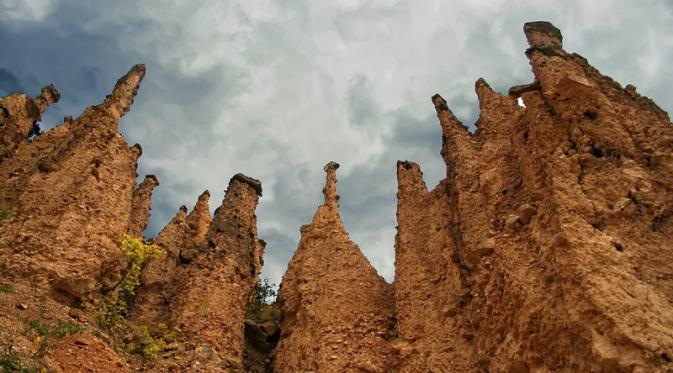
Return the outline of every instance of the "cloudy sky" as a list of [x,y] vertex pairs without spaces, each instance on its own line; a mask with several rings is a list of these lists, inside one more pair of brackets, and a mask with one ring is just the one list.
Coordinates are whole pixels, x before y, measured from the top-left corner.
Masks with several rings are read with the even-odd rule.
[[147,63],[148,71],[132,111],[122,120],[121,130],[131,143],[141,143],[144,149],[139,172],[157,174],[162,184],[155,192],[152,220],[147,233],[154,236],[183,203],[191,207],[202,190],[211,190],[213,210],[220,203],[229,178],[238,171],[262,180],[265,191],[257,212],[260,237],[268,241],[264,274],[278,283],[298,243],[300,225],[308,223],[321,200],[324,180],[323,165],[333,159],[341,164],[338,174],[342,216],[350,235],[385,279],[393,280],[396,190],[395,161],[409,159],[421,164],[430,188],[442,178],[444,169],[439,153],[442,138],[429,97],[440,92],[460,119],[471,125],[478,115],[473,83],[482,76],[497,90],[505,93],[509,86],[531,82],[532,77],[524,52],[526,45],[521,26],[530,20],[549,20],[563,31],[565,49],[585,56],[595,67],[624,85],[631,83],[669,112],[673,107],[673,1],[584,0],[568,1],[511,0],[439,1],[358,0],[330,1],[290,0],[246,0],[162,1],[0,0],[0,95],[21,90],[35,96],[43,85],[54,83],[62,94],[62,101],[48,111],[42,126],[47,129],[61,122],[64,115],[77,116],[87,106],[101,102],[117,80],[136,62]]

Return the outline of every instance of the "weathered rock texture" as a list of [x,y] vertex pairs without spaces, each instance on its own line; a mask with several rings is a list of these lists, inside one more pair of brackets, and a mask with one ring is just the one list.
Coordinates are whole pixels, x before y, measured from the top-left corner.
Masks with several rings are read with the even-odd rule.
[[324,195],[324,204],[319,207],[310,225],[301,227],[301,241],[284,277],[279,297],[282,315],[281,340],[276,350],[274,365],[276,372],[389,372],[394,362],[389,341],[394,333],[392,287],[379,276],[356,245],[350,241],[340,218],[335,174],[338,164],[331,162],[324,168],[327,174]]
[[[580,56],[563,51],[561,31],[543,21],[524,25],[535,82],[510,88],[508,97],[493,91],[482,78],[475,85],[481,113],[473,134],[455,118],[441,95],[432,98],[441,126],[447,177],[429,192],[417,163],[398,162],[398,234],[396,238],[396,274],[394,286],[385,283],[346,234],[339,212],[334,162],[326,166],[325,200],[310,225],[302,227],[300,245],[284,277],[279,299],[282,314],[281,335],[272,366],[279,372],[673,372],[673,179],[673,127],[667,114],[629,85],[624,88],[598,72]],[[243,349],[248,345],[248,367],[265,371],[279,332],[275,322],[243,322],[262,263],[264,244],[257,236],[255,211],[261,192],[261,182],[239,174],[232,178],[224,200],[212,219],[208,207],[209,192],[202,193],[191,213],[183,206],[155,240],[167,253],[146,263],[135,299],[128,302],[128,318],[120,322],[130,336],[111,336],[94,322],[115,290],[129,263],[119,244],[125,234],[140,236],[147,225],[156,178],[150,175],[136,187],[139,145],[129,146],[117,129],[119,120],[129,109],[146,69],[138,64],[119,80],[104,102],[42,135],[27,139],[44,110],[60,98],[54,86],[46,86],[35,100],[21,94],[0,98],[0,357],[34,360],[55,372],[96,370],[109,372],[146,371],[243,372]],[[142,328],[142,343],[154,342],[156,361],[114,354],[114,342],[135,342]],[[180,328],[170,346],[158,344],[146,327]],[[54,335],[54,325],[86,328],[82,334],[57,340]],[[84,297],[89,307],[76,307]]]
[[[160,183],[152,174],[136,187],[137,161],[142,152],[140,145],[129,146],[118,130],[119,119],[129,110],[145,72],[145,65],[136,65],[120,79],[102,104],[88,108],[74,121],[69,116],[61,126],[28,140],[29,133],[48,105],[58,100],[58,92],[50,85],[35,100],[23,95],[13,95],[0,99],[0,278],[0,359],[10,353],[39,360],[51,370],[73,372],[95,369],[107,372],[123,372],[129,369],[151,371],[242,372],[244,337],[244,319],[262,263],[263,243],[257,236],[255,210],[261,191],[261,182],[240,174],[231,179],[225,199],[212,219],[208,208],[209,192],[203,192],[190,215],[184,206],[154,241],[167,252],[164,256],[150,260],[143,269],[140,286],[122,310],[113,308],[122,277],[128,270],[128,259],[120,247],[123,235],[141,236],[148,224],[152,192]],[[49,329],[42,329],[40,339],[32,340],[35,326],[67,325],[66,321],[87,330],[86,334],[53,341]],[[114,353],[112,346],[129,346],[133,343],[154,343],[156,359],[152,361]],[[162,337],[158,330],[175,330],[171,348],[156,342],[147,342],[150,337]],[[111,318],[110,330],[97,324],[111,309],[125,319]],[[138,342],[138,329],[146,330]],[[78,309],[83,300],[86,307]]]
[[157,236],[155,243],[166,251],[166,255],[150,259],[143,271],[142,286],[138,292],[130,318],[140,325],[166,324],[179,329],[179,347],[155,365],[162,370],[215,372],[233,372],[242,371],[244,339],[244,320],[245,312],[250,303],[262,263],[264,244],[257,236],[255,210],[261,191],[261,182],[238,173],[231,179],[223,203],[215,212],[214,220],[210,214],[208,204],[210,195],[208,190],[201,194],[193,210],[187,215],[187,208],[182,206],[176,215]]
[[[494,92],[482,79],[475,84],[481,111],[475,135],[468,132],[453,115],[440,95],[432,98],[444,133],[442,154],[447,165],[447,177],[431,192],[426,191],[418,165],[405,162],[398,164],[399,189],[395,295],[402,372],[435,371],[574,371],[646,372],[673,369],[673,284],[668,266],[673,258],[673,161],[673,128],[667,115],[650,100],[637,94],[633,86],[622,87],[593,68],[579,55],[566,53],[561,47],[561,32],[547,22],[532,22],[523,27],[531,48],[526,50],[536,78],[533,84],[511,88],[509,98]],[[517,106],[516,98],[522,97],[526,107]]]
[[143,181],[135,190],[133,194],[131,214],[129,225],[127,232],[128,235],[137,237],[142,235],[149,222],[151,207],[151,199],[153,190],[159,185],[159,182],[155,175],[147,175]]
[[164,227],[155,240],[155,244],[165,250],[165,255],[149,259],[143,270],[142,279],[143,286],[138,291],[133,309],[133,318],[146,324],[154,322],[165,322],[170,319],[170,308],[171,302],[181,290],[181,279],[188,274],[190,267],[185,265],[190,263],[202,249],[205,243],[205,236],[211,225],[212,220],[208,204],[210,196],[209,192],[205,191],[200,195],[196,204],[191,213],[187,214],[186,206],[181,206],[174,218]]
[[13,94],[6,97],[0,98],[0,160],[4,160],[10,158],[19,146],[28,142],[28,135],[33,125],[41,120],[41,114],[52,104],[56,102],[60,99],[60,94],[53,85],[48,85],[41,89],[41,94],[34,99],[30,99],[26,94]]
[[[3,218],[0,224],[0,278],[5,289],[0,300],[5,317],[0,320],[0,329],[4,331],[0,342],[3,351],[14,349],[17,354],[39,358],[44,356],[44,363],[53,371],[74,371],[87,369],[83,361],[95,362],[96,367],[108,363],[102,371],[128,371],[127,367],[109,346],[90,334],[49,344],[44,335],[32,342],[29,338],[36,324],[50,327],[67,322],[77,325],[89,318],[80,311],[68,308],[84,297],[95,296],[98,289],[114,287],[126,265],[126,259],[120,250],[120,240],[129,227],[132,215],[137,217],[134,230],[143,229],[149,209],[134,212],[133,193],[135,188],[137,160],[140,154],[139,146],[130,148],[118,130],[119,118],[129,109],[145,71],[144,65],[137,65],[118,81],[111,95],[100,105],[87,108],[75,122],[69,116],[63,124],[29,141],[28,135],[47,107],[59,99],[59,92],[51,85],[44,88],[38,97],[31,100],[25,95],[13,95],[0,99],[0,135],[1,139],[0,180],[0,201]],[[150,189],[143,183],[143,198],[149,200]]]
[[[182,330],[181,339],[189,343],[190,371],[217,372],[243,371],[244,314],[252,299],[254,287],[261,269],[264,244],[257,236],[255,211],[261,192],[261,182],[238,173],[232,178],[221,206],[215,211],[214,218],[205,237],[205,243],[191,259],[190,267],[181,278],[180,290],[171,303],[170,322]],[[205,231],[200,228],[199,218],[195,215],[193,232],[197,235]],[[184,249],[180,255],[184,260]]]
[[10,152],[11,146],[4,149],[11,153],[0,165],[0,203],[10,211],[10,217],[0,226],[0,240],[10,246],[0,257],[0,273],[9,278],[29,278],[35,284],[41,286],[49,284],[75,298],[86,296],[102,286],[112,285],[125,265],[120,249],[119,240],[128,229],[132,213],[132,198],[135,185],[137,160],[140,154],[139,147],[130,148],[118,130],[118,120],[128,110],[145,72],[145,65],[137,65],[118,81],[111,95],[100,105],[87,108],[77,120],[69,121],[30,142],[25,141],[26,123],[39,119],[39,113],[59,96],[53,87],[46,88],[38,99],[31,101],[22,96],[10,96],[10,99],[23,99],[28,107],[35,106],[36,110],[10,110],[9,122],[21,123],[19,133],[23,136],[14,152]]

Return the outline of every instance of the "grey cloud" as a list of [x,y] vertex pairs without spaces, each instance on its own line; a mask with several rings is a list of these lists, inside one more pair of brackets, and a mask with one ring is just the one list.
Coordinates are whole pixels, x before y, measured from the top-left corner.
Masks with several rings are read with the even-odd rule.
[[372,93],[368,86],[366,76],[358,75],[351,79],[347,93],[349,109],[349,117],[351,124],[352,124],[358,127],[365,127],[368,125],[374,125],[377,115],[378,108],[375,100],[372,96]]
[[16,76],[6,69],[0,68],[0,95],[4,96],[12,93],[21,92],[22,89]]
[[146,62],[149,70],[132,110],[125,116],[120,127],[129,140],[144,145],[139,174],[156,173],[162,183],[155,193],[152,219],[148,234],[157,233],[183,203],[190,208],[204,189],[210,189],[212,210],[220,203],[229,178],[238,171],[263,180],[265,192],[258,209],[260,237],[268,242],[264,274],[277,284],[299,240],[299,225],[308,223],[322,199],[323,165],[330,160],[340,161],[339,186],[344,221],[352,238],[388,280],[392,280],[396,193],[395,161],[402,158],[420,163],[430,189],[444,176],[445,167],[439,154],[441,134],[429,97],[440,92],[459,119],[472,128],[479,114],[473,82],[483,76],[496,91],[505,92],[509,86],[533,80],[524,52],[526,45],[521,29],[524,21],[548,19],[562,29],[567,50],[580,53],[604,73],[624,84],[632,83],[666,109],[673,108],[670,87],[673,83],[673,40],[670,29],[673,19],[670,2],[652,0],[645,3],[611,0],[601,2],[524,0],[479,2],[344,1],[326,2],[293,1],[260,3],[254,2],[206,0],[196,7],[187,2],[83,2],[75,0],[43,0],[27,3],[11,2],[13,12],[0,12],[0,44],[7,53],[0,53],[0,67],[15,78],[0,73],[0,87],[16,87],[36,96],[42,86],[53,82],[62,93],[62,100],[46,112],[43,128],[59,123],[64,115],[78,115],[86,106],[100,102],[118,79],[133,63]]

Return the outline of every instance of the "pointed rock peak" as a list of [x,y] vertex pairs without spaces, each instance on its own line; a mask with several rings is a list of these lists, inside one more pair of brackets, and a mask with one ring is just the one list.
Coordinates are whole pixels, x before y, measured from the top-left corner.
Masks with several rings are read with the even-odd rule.
[[543,49],[546,48],[562,49],[562,36],[561,31],[548,21],[536,21],[534,22],[528,22],[524,24],[523,31],[531,48]]
[[331,161],[325,165],[324,170],[326,173],[326,184],[323,190],[325,205],[338,204],[339,197],[336,191],[336,181],[337,183],[336,175],[336,171],[339,167],[338,163]]
[[241,173],[238,173],[232,177],[229,184],[231,189],[232,183],[237,182],[243,183],[249,186],[256,192],[258,196],[262,197],[262,185],[260,181],[256,179],[247,176]]
[[137,162],[138,160],[141,156],[143,152],[143,150],[140,144],[134,144],[133,146],[128,149],[131,151],[131,152],[134,162]]
[[143,152],[142,147],[140,144],[137,143],[133,145],[130,149],[132,152],[136,153],[138,158],[142,155]]
[[475,83],[475,91],[478,97],[479,102],[481,107],[483,107],[484,103],[488,101],[493,95],[497,95],[497,93],[493,91],[489,84],[482,78],[479,78]]
[[192,211],[187,218],[189,223],[195,224],[197,226],[209,226],[211,220],[209,208],[209,202],[210,196],[209,191],[205,190],[199,197]]
[[[451,133],[456,131],[452,128],[455,126],[461,127],[460,128],[459,132],[469,135],[468,127],[461,122],[457,119],[453,113],[449,108],[447,102],[443,97],[436,93],[431,99],[435,107],[441,126],[442,124],[443,131],[449,130]],[[447,135],[445,132],[445,136]]]
[[398,175],[402,168],[403,169],[407,171],[412,171],[410,170],[418,169],[420,172],[420,167],[417,163],[409,161],[402,161],[398,160],[397,163]]
[[483,77],[480,77],[475,83],[475,89],[477,92],[481,90],[481,89],[485,89],[492,90],[490,86]]
[[[167,225],[166,224],[156,237],[155,242],[165,248],[175,248],[183,243],[186,228],[185,223],[188,210],[186,206],[183,205],[179,207],[177,212]],[[173,250],[176,255],[175,249]]]
[[438,114],[445,111],[450,111],[447,104],[447,101],[442,97],[438,94],[434,94],[436,95],[432,96],[432,101],[435,107]]
[[482,116],[483,116],[484,112],[492,110],[496,112],[502,112],[503,105],[512,106],[514,101],[499,93],[493,90],[487,82],[483,78],[479,78],[475,83],[475,91],[477,95]]
[[130,69],[127,73],[118,80],[111,94],[107,96],[102,105],[102,107],[116,119],[120,118],[129,110],[135,96],[146,71],[146,68],[144,64],[137,64]]
[[155,175],[146,175],[143,181],[135,190],[133,194],[132,209],[127,233],[132,236],[140,236],[147,227],[148,225],[151,209],[151,201],[153,190],[159,185],[159,181]]
[[148,175],[146,175],[143,181],[143,184],[150,184],[154,186],[155,187],[161,184],[156,176],[157,175],[150,174]]
[[409,161],[403,161],[397,160],[397,176],[399,182],[402,178],[406,178],[409,175],[416,175],[422,178],[423,174],[420,167],[417,163]]
[[59,101],[61,96],[60,94],[53,84],[43,87],[41,91],[40,95],[35,98],[34,101],[38,108],[40,113],[43,113],[50,105]]
[[399,192],[405,193],[408,191],[412,191],[416,194],[419,190],[428,191],[423,180],[423,173],[420,167],[417,163],[409,161],[401,161],[397,160],[397,170],[398,188]]

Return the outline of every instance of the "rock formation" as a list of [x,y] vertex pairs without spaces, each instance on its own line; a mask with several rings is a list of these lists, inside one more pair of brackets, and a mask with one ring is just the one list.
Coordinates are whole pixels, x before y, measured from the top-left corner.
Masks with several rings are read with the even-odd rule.
[[[46,108],[60,98],[57,90],[49,85],[34,100],[22,93],[0,98],[0,361],[3,367],[70,372],[94,369],[107,372],[149,371],[244,372],[244,348],[248,347],[246,365],[262,372],[272,363],[276,372],[661,372],[673,370],[673,284],[669,268],[673,258],[673,127],[667,114],[629,84],[625,88],[597,72],[583,57],[563,51],[561,31],[544,21],[524,25],[534,82],[509,88],[509,97],[496,92],[481,78],[474,84],[481,110],[475,134],[462,125],[439,94],[432,97],[442,132],[446,177],[432,191],[426,188],[420,166],[408,160],[397,164],[398,189],[395,284],[386,284],[348,236],[340,217],[336,181],[337,163],[328,163],[324,199],[309,225],[301,227],[301,240],[282,283],[277,307],[281,308],[281,333],[275,353],[271,351],[278,337],[277,319],[264,324],[245,319],[260,271],[265,243],[257,237],[255,209],[262,191],[260,182],[239,173],[231,179],[223,202],[211,218],[208,205],[210,193],[203,192],[190,214],[184,205],[153,242],[166,254],[137,262],[121,246],[124,235],[141,236],[149,219],[152,192],[159,180],[150,174],[136,187],[140,145],[129,146],[118,130],[119,119],[128,111],[146,70],[142,64],[131,68],[100,105],[89,107],[78,117],[36,137],[36,126]],[[151,241],[134,240],[145,251]]]
[[148,225],[150,216],[151,206],[151,199],[153,190],[159,185],[159,181],[155,175],[147,175],[143,181],[135,190],[133,194],[130,222],[126,233],[131,236],[141,236]]
[[[440,95],[433,98],[444,136],[442,154],[447,165],[447,178],[428,194],[417,165],[402,162],[398,166],[399,190],[395,293],[400,343],[408,352],[403,353],[400,371],[573,371],[660,371],[670,366],[673,343],[672,283],[667,276],[666,264],[673,256],[671,232],[673,129],[666,113],[631,87],[623,88],[591,67],[583,57],[563,51],[560,31],[547,22],[533,22],[523,27],[530,46],[527,52],[536,78],[533,84],[511,88],[509,98],[496,93],[481,79],[475,84],[481,111],[475,134],[470,134],[455,118]],[[518,97],[524,98],[525,108],[515,104]]]
[[[119,118],[129,107],[145,72],[144,65],[137,65],[117,83],[111,95],[100,105],[87,108],[76,121],[65,123],[29,142],[23,138],[14,152],[0,164],[0,201],[9,211],[10,216],[0,228],[0,240],[10,247],[0,258],[0,272],[9,277],[24,278],[39,286],[51,284],[57,289],[75,298],[87,296],[102,286],[113,285],[124,265],[119,246],[120,237],[126,233],[131,215],[139,147],[130,148],[117,129]],[[42,98],[33,103],[38,113],[59,96],[53,88],[43,90]],[[30,120],[39,119],[39,114],[16,111],[18,117],[10,116],[9,122],[27,123],[28,119],[19,115],[31,114]],[[25,125],[21,125],[21,134],[26,134]]]
[[[44,356],[40,365],[56,372],[85,370],[95,366],[107,372],[127,372],[129,367],[122,357],[136,369],[217,372],[241,371],[244,341],[244,319],[262,263],[263,242],[257,238],[255,210],[261,191],[261,182],[240,174],[233,177],[222,205],[212,219],[208,207],[209,192],[203,192],[190,215],[184,206],[154,241],[166,254],[150,260],[144,267],[139,288],[131,290],[135,297],[121,309],[114,308],[121,281],[129,270],[131,261],[120,247],[123,235],[141,236],[148,224],[152,192],[160,181],[150,174],[136,187],[136,163],[142,152],[140,145],[129,146],[118,130],[119,119],[129,110],[145,72],[145,65],[136,65],[120,79],[102,104],[88,108],[75,121],[68,117],[63,124],[41,135],[29,134],[48,105],[58,100],[59,94],[53,86],[45,87],[37,98],[31,99],[24,95],[13,95],[0,99],[0,153],[0,277],[2,281],[0,304],[0,359],[14,363],[18,358]],[[153,327],[173,327],[175,349],[155,361],[143,362],[114,352],[126,353],[120,346],[133,346],[139,334],[143,348],[153,354],[168,348]],[[47,343],[55,333],[60,337],[83,330],[84,334]],[[40,344],[31,341],[37,332]],[[80,360],[89,360],[92,364],[81,364]],[[111,327],[99,322],[102,317]]]
[[[244,314],[252,299],[254,287],[261,269],[264,244],[257,236],[255,209],[262,191],[260,181],[238,174],[232,178],[221,206],[215,211],[214,218],[205,237],[205,243],[194,256],[190,256],[190,267],[181,279],[180,290],[171,303],[171,324],[179,327],[182,331],[181,339],[189,343],[191,358],[189,371],[218,372],[242,371],[243,366],[244,328]],[[195,233],[203,232],[195,222]],[[183,250],[180,258],[185,259]]]
[[165,255],[149,259],[143,270],[142,279],[143,286],[139,289],[133,310],[133,317],[143,323],[164,322],[170,319],[170,302],[179,293],[181,280],[186,275],[189,267],[185,266],[193,260],[205,244],[205,236],[212,222],[208,204],[210,195],[208,191],[204,191],[199,197],[191,213],[187,214],[186,206],[181,206],[174,218],[165,226],[155,239],[156,244],[165,250]]
[[389,372],[393,361],[389,340],[394,334],[394,321],[392,295],[392,287],[379,276],[356,245],[350,241],[340,218],[338,202],[339,197],[336,193],[336,171],[338,164],[331,162],[325,166],[326,176],[326,185],[324,189],[324,203],[318,209],[310,225],[302,227],[299,246],[284,275],[279,297],[282,312],[281,339],[275,354],[274,368],[276,372]]
[[31,130],[41,119],[41,114],[52,104],[56,102],[60,99],[60,93],[53,85],[49,85],[42,88],[41,94],[34,99],[30,99],[26,94],[13,94],[0,99],[0,160],[10,159],[17,147],[28,142],[28,136]]

